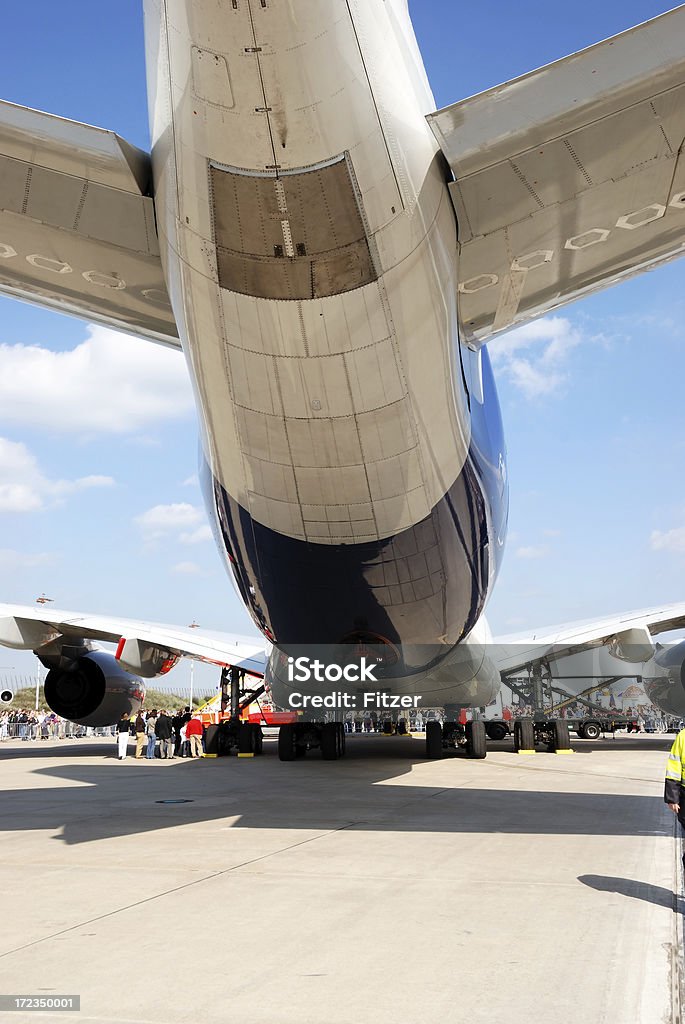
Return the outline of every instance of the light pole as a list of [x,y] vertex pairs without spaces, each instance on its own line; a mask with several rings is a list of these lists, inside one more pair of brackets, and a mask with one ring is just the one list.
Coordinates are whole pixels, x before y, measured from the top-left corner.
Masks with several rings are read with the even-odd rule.
[[[193,695],[194,673],[194,660],[191,656],[190,665],[190,691],[189,702],[191,715],[193,712]],[[199,624],[194,620],[190,623],[188,628],[193,629],[199,628]]]

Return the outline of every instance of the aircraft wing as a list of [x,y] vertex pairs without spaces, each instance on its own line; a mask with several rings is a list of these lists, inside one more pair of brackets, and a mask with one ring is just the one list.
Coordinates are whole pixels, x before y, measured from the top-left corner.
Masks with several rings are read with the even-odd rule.
[[459,301],[462,336],[470,345],[683,253],[685,244],[685,4],[674,10],[587,49],[430,115],[428,121],[455,175],[450,187],[459,225],[460,276]]
[[26,606],[0,604],[0,645],[17,650],[31,650],[38,653],[66,639],[107,642],[117,645],[116,657],[126,669],[148,678],[164,674],[183,656],[223,667],[236,666],[255,676],[263,677],[268,653],[262,639],[205,631],[198,628],[180,627],[105,616],[95,616],[72,612]]
[[606,647],[621,660],[633,663],[646,661],[654,654],[653,636],[685,628],[685,603],[636,611],[592,621],[587,621],[546,628],[538,632],[497,637],[493,641],[496,661],[503,676],[513,674],[540,660],[554,660],[595,648]]
[[151,187],[150,156],[110,132],[0,100],[0,292],[178,347],[178,335],[161,266]]

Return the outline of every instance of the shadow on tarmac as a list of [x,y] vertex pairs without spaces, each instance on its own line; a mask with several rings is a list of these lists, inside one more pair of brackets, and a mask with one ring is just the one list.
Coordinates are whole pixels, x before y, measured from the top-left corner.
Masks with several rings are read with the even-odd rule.
[[[558,780],[559,775],[530,775],[531,788],[521,789],[519,772],[502,771],[502,760],[491,770],[488,762],[465,762],[460,758],[429,763],[436,770],[420,775],[426,763],[420,741],[363,737],[348,744],[348,755],[340,762],[323,761],[317,752],[288,765],[277,761],[275,741],[265,742],[265,757],[243,760],[233,757],[214,760],[137,762],[131,757],[121,764],[102,745],[88,744],[67,747],[1,750],[0,756],[62,760],[60,765],[36,768],[31,777],[43,776],[47,787],[4,791],[1,829],[62,831],[52,837],[69,845],[157,831],[185,825],[226,820],[223,827],[235,828],[458,833],[501,835],[672,835],[671,822],[666,822],[661,794],[653,796],[534,789],[544,778]],[[475,788],[480,771],[488,788]],[[405,777],[415,768],[418,772],[410,785]],[[164,800],[185,800],[189,803],[158,803]]]
[[597,875],[582,875],[577,878],[583,884],[598,891],[605,892],[611,892],[673,910],[677,901],[682,904],[682,899],[673,894],[672,890],[631,879],[617,877]]

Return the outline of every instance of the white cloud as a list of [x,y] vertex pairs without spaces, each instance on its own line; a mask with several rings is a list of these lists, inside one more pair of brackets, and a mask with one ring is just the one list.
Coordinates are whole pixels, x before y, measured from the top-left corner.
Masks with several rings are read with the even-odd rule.
[[197,474],[193,474],[184,480],[182,484],[183,487],[199,487],[199,479]]
[[530,399],[550,394],[557,390],[566,378],[564,367],[570,352],[585,340],[583,334],[568,319],[560,317],[549,317],[515,329],[490,344],[489,349],[495,367]]
[[50,479],[42,471],[37,460],[24,443],[10,441],[0,437],[0,512],[27,512],[39,510],[51,504],[62,501],[70,494],[80,490],[112,486],[115,482],[111,477],[100,475],[92,475],[72,480]]
[[212,539],[212,531],[207,523],[204,510],[200,507],[184,502],[153,506],[135,519],[142,532],[146,543],[152,543],[174,537],[175,542],[186,545],[196,545]]
[[180,534],[179,541],[184,544],[192,545],[212,540],[213,536],[211,528],[208,524],[203,524],[195,530],[191,532],[184,532]]
[[680,554],[685,554],[685,527],[679,527],[664,532],[655,530],[650,537],[650,545],[653,550],[660,551],[668,551]]
[[0,422],[16,425],[47,428],[52,433],[63,432],[130,434],[162,421],[176,419],[189,413],[193,407],[192,394],[184,358],[179,352],[99,326],[90,325],[86,340],[69,351],[58,352],[36,345],[0,345]]
[[515,554],[516,558],[530,560],[544,558],[548,553],[548,548],[544,546],[532,546],[523,546],[516,549]]
[[171,504],[154,506],[136,518],[136,522],[146,531],[158,533],[167,533],[183,527],[194,526],[202,521],[205,512],[199,507],[193,506],[188,503],[175,503]]
[[200,566],[191,561],[183,561],[173,566],[171,571],[174,573],[184,575],[200,575],[201,571]]
[[0,549],[0,569],[11,570],[26,568],[31,568],[43,565],[49,564],[54,561],[55,556],[48,553],[42,553],[32,554],[22,553],[12,549]]

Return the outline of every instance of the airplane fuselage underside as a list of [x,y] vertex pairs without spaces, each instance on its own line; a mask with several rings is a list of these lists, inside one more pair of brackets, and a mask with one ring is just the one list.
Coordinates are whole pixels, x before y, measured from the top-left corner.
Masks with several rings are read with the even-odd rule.
[[435,107],[403,0],[301,0],[287,5],[244,0],[218,6],[214,0],[146,0],[149,88],[158,229],[171,301],[194,382],[201,423],[205,498],[238,590],[260,629],[280,644],[339,643],[361,636],[400,645],[435,645],[447,651],[472,631],[480,617],[499,564],[507,515],[506,464],[497,397],[487,357],[461,350],[457,327],[457,227],[447,185],[450,173],[424,117]]

